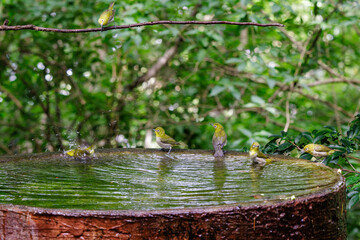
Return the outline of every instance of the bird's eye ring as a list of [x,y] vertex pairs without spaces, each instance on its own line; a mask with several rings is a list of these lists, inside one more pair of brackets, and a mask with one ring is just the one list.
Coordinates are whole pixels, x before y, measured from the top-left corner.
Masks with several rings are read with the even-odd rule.
[[218,126],[214,125],[214,129],[215,128]]
[[160,130],[157,130],[157,132],[160,132]]

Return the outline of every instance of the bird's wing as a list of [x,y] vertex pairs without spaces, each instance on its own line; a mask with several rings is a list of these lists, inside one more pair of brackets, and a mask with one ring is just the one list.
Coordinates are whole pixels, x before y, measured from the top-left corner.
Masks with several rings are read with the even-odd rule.
[[315,145],[314,147],[314,151],[319,152],[327,152],[332,150],[332,149],[326,146],[322,145]]
[[213,142],[213,146],[215,150],[215,151],[219,148],[221,149],[226,145],[227,141],[226,135],[222,136],[218,136],[214,135],[213,137],[212,144]]
[[160,141],[165,144],[178,145],[181,143],[176,142],[174,139],[167,135],[164,135],[166,136],[160,138]]
[[109,21],[109,23],[113,21],[114,20],[115,10],[112,10],[111,15]]
[[66,154],[72,157],[73,156],[75,155],[75,151],[77,150],[73,149],[72,150],[66,151]]
[[259,151],[257,155],[257,157],[267,159],[268,157],[263,153]]
[[225,134],[224,136],[222,136],[218,137],[218,142],[216,143],[222,147],[225,145],[226,145],[227,141],[227,138]]
[[92,145],[90,146],[85,149],[85,153],[90,155],[94,154],[94,146]]

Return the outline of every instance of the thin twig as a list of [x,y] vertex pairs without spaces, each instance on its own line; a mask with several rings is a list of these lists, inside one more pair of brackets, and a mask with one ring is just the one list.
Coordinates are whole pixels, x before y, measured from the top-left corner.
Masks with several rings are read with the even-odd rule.
[[338,168],[342,171],[348,172],[351,173],[358,173],[359,175],[360,172],[359,171],[355,171],[342,168],[339,164],[335,164],[340,167]]
[[336,108],[339,112],[343,112],[342,113],[350,118],[354,117],[352,116],[354,115],[350,113],[345,110],[341,107],[337,105],[327,101],[320,99],[318,96],[314,95],[315,96],[307,94],[306,94],[301,91],[301,89],[294,89],[294,92],[296,92],[305,97],[313,101],[321,102],[322,103],[329,107],[330,109],[334,109]]
[[324,63],[320,60],[318,60],[317,63],[325,70],[330,74],[339,78],[345,82],[349,83],[350,85],[354,86],[351,81],[344,76],[340,74],[330,67]]
[[349,83],[357,85],[360,85],[360,80],[352,79],[334,78],[329,78],[329,79],[321,81],[311,82],[313,83],[308,83],[306,84],[309,88],[310,87],[321,85],[337,83]]
[[0,149],[1,149],[7,153],[8,154],[13,154],[13,152],[8,148],[9,147],[1,143],[0,144]]
[[355,172],[356,170],[354,166],[353,166],[347,158],[344,159],[347,161],[347,162],[351,167]]
[[66,29],[48,28],[36,26],[32,24],[24,25],[9,26],[5,25],[0,26],[0,31],[6,31],[29,30],[49,32],[70,33],[98,32],[120,29],[124,29],[140,27],[144,26],[157,25],[169,24],[178,25],[185,25],[189,24],[196,25],[211,25],[222,24],[233,25],[248,26],[269,27],[273,26],[278,27],[284,27],[284,25],[279,23],[270,23],[266,24],[250,22],[242,22],[220,21],[177,21],[161,20],[159,21],[147,22],[131,24],[126,25],[114,26],[106,27],[102,29],[100,28],[78,29]]
[[291,120],[290,111],[290,104],[289,104],[291,96],[291,92],[290,90],[287,94],[286,101],[286,107],[285,105],[286,109],[285,108],[286,116],[286,122],[284,128],[284,132],[287,132],[290,125]]
[[346,155],[347,158],[353,159],[359,161],[360,161],[360,158],[354,157],[355,156]]
[[295,146],[295,147],[301,152],[304,150],[299,147],[299,146],[292,142],[288,140],[285,140]]
[[0,86],[0,91],[4,92],[15,104],[19,110],[22,110],[23,109],[23,105],[22,104],[11,92],[1,85]]
[[[342,134],[341,125],[340,117],[339,112],[337,108],[334,108],[335,118],[338,132],[341,134]],[[335,90],[336,89],[332,88],[332,93],[335,106],[336,104],[337,106],[337,97],[335,91]]]
[[3,23],[3,26],[7,26],[9,22],[8,19],[5,19]]

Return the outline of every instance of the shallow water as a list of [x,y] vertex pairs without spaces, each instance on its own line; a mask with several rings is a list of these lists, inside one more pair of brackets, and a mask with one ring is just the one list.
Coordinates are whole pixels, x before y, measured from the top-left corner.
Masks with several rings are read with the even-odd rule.
[[25,158],[20,160],[0,163],[0,203],[5,203],[40,207],[55,208],[110,210],[141,210],[211,206],[237,203],[242,204],[251,204],[283,200],[306,195],[333,186],[338,179],[336,175],[327,168],[304,161],[284,160],[279,160],[264,166],[253,166],[248,158],[243,156],[229,156],[224,159],[215,160],[210,154],[179,154],[173,153],[171,157],[156,152],[147,154],[137,153],[131,155],[127,153],[103,154],[92,159],[80,160],[62,157],[48,157],[36,159]]

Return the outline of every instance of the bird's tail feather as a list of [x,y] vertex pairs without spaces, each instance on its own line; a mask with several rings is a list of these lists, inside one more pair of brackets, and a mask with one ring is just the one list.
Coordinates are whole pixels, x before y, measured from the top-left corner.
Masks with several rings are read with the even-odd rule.
[[224,155],[224,153],[221,147],[219,146],[218,145],[215,149],[214,157],[223,157]]
[[177,142],[180,144],[178,144],[180,148],[187,148],[188,146],[188,145],[182,142]]

